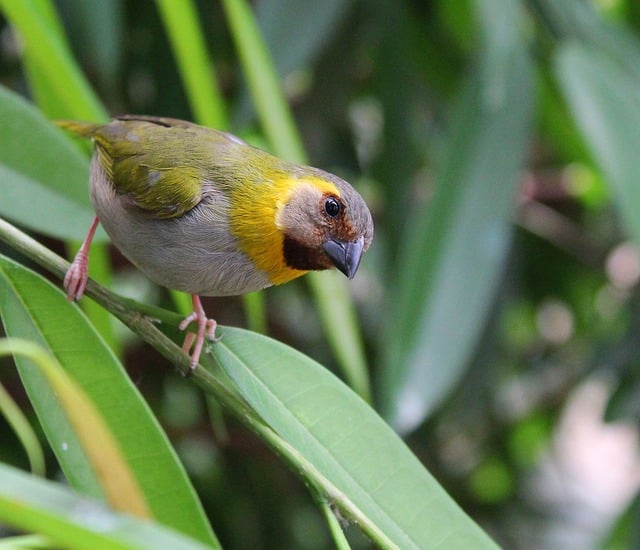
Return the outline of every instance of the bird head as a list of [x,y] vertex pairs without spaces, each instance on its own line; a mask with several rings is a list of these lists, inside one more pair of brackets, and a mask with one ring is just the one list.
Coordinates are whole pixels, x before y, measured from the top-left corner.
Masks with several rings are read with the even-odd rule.
[[362,256],[372,241],[374,229],[371,214],[365,202],[350,184],[334,175],[306,167],[307,172],[297,178],[288,195],[287,199],[278,210],[276,223],[284,235],[283,252],[284,260],[288,267],[298,270],[321,270],[335,267],[351,279],[356,273]]

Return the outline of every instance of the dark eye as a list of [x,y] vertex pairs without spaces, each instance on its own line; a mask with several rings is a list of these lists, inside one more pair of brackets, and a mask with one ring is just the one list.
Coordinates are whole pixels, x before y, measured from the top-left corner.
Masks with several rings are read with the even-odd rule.
[[324,209],[326,213],[329,217],[334,218],[340,213],[341,207],[338,201],[334,197],[330,197],[325,200],[324,205]]

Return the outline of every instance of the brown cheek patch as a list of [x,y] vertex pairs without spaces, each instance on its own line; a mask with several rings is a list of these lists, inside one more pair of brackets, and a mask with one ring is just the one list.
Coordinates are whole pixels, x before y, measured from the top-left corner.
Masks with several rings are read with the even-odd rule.
[[309,270],[320,270],[332,268],[333,264],[322,250],[312,249],[289,237],[285,237],[283,243],[283,254],[286,265],[293,269],[308,271]]
[[[346,210],[346,207],[342,199],[334,194],[324,194],[320,202],[320,208],[322,216],[325,216],[328,221],[330,229],[330,233],[333,237],[345,242],[353,242],[357,240],[360,235],[358,232],[348,220],[345,214]],[[340,204],[341,208],[340,214],[335,218],[328,218],[324,211],[324,201],[329,197],[333,197],[337,199]]]
[[360,236],[357,230],[353,226],[353,225],[346,220],[344,216],[334,223],[332,230],[332,234],[340,240],[347,242],[352,242],[357,240]]

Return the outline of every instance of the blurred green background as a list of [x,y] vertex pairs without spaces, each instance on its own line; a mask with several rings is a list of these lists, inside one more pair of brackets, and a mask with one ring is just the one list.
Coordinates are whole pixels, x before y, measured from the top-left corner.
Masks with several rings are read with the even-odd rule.
[[[453,498],[501,544],[511,548],[638,547],[640,460],[638,443],[640,308],[637,290],[640,268],[640,4],[634,0],[460,0],[302,0],[259,0],[252,4],[311,163],[349,179],[369,203],[377,226],[375,240],[350,288],[357,309],[374,403]],[[325,548],[330,542],[306,489],[245,429],[208,408],[196,389],[175,376],[150,349],[122,332],[130,374],[159,417],[185,463],[223,545],[229,548]],[[75,57],[110,114],[140,113],[200,120],[207,117],[190,102],[157,3],[129,0],[61,0],[55,3]],[[225,114],[209,113],[211,119],[228,120],[228,129],[267,148],[278,149],[265,136],[222,6],[216,1],[198,1],[198,16],[224,100]],[[295,347],[342,375],[306,278],[265,292],[269,334]],[[0,15],[0,83],[35,101],[24,68],[22,39]],[[112,250],[113,290],[150,302],[170,305],[169,297]],[[221,324],[244,326],[246,321],[241,299],[208,299],[204,306]],[[0,421],[0,461],[24,466],[22,450],[8,426]],[[6,386],[28,408],[17,378],[9,377]],[[63,242],[38,237],[55,250],[64,252]]]

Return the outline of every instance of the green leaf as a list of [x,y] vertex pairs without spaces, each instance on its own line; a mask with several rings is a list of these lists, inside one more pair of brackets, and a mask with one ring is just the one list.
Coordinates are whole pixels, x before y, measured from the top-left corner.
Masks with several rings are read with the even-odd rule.
[[151,514],[145,498],[141,491],[137,481],[123,455],[118,444],[103,418],[86,394],[53,357],[33,342],[20,338],[0,338],[0,356],[12,354],[24,360],[43,375],[57,399],[58,404],[64,412],[93,470],[95,476],[109,504],[115,509],[143,518],[151,519]]
[[463,512],[428,473],[402,441],[366,403],[322,366],[297,351],[269,338],[239,329],[223,328],[224,338],[211,349],[219,363],[235,383],[244,398],[276,432],[292,446],[341,492],[343,498],[349,499],[383,534],[381,538],[386,545],[402,548],[435,548],[446,544],[446,548],[493,548],[491,541]]
[[580,42],[605,53],[623,66],[628,74],[640,79],[640,67],[636,61],[640,56],[640,44],[630,25],[618,24],[602,16],[596,3],[579,0],[566,0],[562,2],[555,0],[531,0],[535,7],[542,15],[544,20],[558,39]]
[[520,4],[477,1],[476,5],[485,35],[479,69],[464,85],[456,107],[455,118],[438,172],[435,194],[426,212],[417,211],[404,239],[405,247],[400,256],[397,283],[392,290],[384,350],[384,365],[380,385],[385,414],[399,430],[412,430],[444,399],[464,373],[490,310],[510,244],[511,226],[510,221],[515,205],[515,192],[529,132],[532,108],[532,67],[525,42],[519,34]]
[[[640,218],[637,213],[640,202],[640,187],[636,184],[640,170],[640,157],[637,152],[640,141],[640,78],[626,70],[617,60],[594,48],[578,43],[570,42],[558,49],[555,61],[555,74],[580,130],[595,160],[604,174],[624,223],[631,236],[640,244]],[[640,64],[640,53],[635,61]]]
[[[17,95],[0,86],[0,213],[24,226],[53,237],[81,240],[94,215],[88,196],[88,163],[86,157],[58,130],[33,107]],[[102,231],[97,239],[106,237]]]
[[57,98],[73,117],[84,120],[107,119],[105,110],[76,64],[66,44],[60,36],[60,27],[52,24],[52,15],[54,11],[49,2],[26,0],[18,2],[10,0],[0,0],[0,7],[11,24],[17,28],[22,37],[30,59],[41,72],[39,78],[43,78],[48,84],[48,90],[54,90]]
[[[274,59],[278,74],[284,76],[293,71],[305,68],[315,59],[331,40],[331,35],[336,33],[353,4],[353,0],[325,0],[321,2],[302,3],[297,0],[263,0],[256,5],[256,17]],[[282,24],[286,19],[287,25]]]
[[27,359],[29,363],[43,374],[75,433],[84,453],[92,466],[94,474],[109,504],[115,509],[143,518],[151,519],[151,513],[136,479],[123,456],[120,447],[107,426],[104,419],[86,394],[53,357],[36,344],[22,338],[2,338],[0,342],[0,356],[12,354]]
[[[23,65],[26,79],[28,83],[33,101],[38,105],[45,115],[51,118],[67,118],[67,107],[63,92],[49,77],[39,61],[37,55],[32,55],[30,48],[26,46],[23,53]],[[35,0],[32,5],[34,11],[29,13],[29,18],[41,20],[49,31],[64,45],[57,51],[64,52],[67,56],[69,50],[66,41],[64,26],[56,11],[56,7],[51,0]],[[50,49],[48,55],[56,55]]]
[[[17,3],[0,0],[0,6],[11,23],[18,29],[24,42],[24,68],[33,94],[42,110],[51,118],[77,118],[83,120],[105,120],[107,115],[88,82],[77,65],[67,42],[63,27],[52,0],[27,0]],[[89,275],[103,282],[110,281],[111,271],[108,262],[106,248],[98,245],[98,241],[105,237],[101,228],[96,235],[97,239],[92,248],[92,260],[89,265]],[[95,325],[114,351],[119,352],[119,344],[115,338],[107,314],[88,303],[85,310]],[[78,232],[86,231],[90,222],[75,223],[75,219],[66,216],[64,211],[53,217],[50,211],[47,215],[34,218],[58,223],[54,231],[61,225],[73,228]],[[46,194],[26,188],[33,202],[48,204]],[[72,185],[71,190],[87,189],[86,176],[82,187]],[[67,238],[66,234],[51,233],[52,235]],[[39,157],[37,153],[31,160],[36,163]],[[79,242],[85,235],[79,235],[74,238]],[[58,202],[53,200],[50,204],[54,208]],[[52,166],[59,165],[57,160]],[[84,201],[88,194],[85,190]],[[77,247],[73,247],[72,256]]]
[[[158,521],[211,545],[218,545],[197,498],[180,462],[157,421],[120,364],[93,329],[77,306],[69,303],[63,293],[36,274],[0,255],[0,313],[7,335],[25,338],[38,344],[51,353],[84,390],[106,418],[146,497],[154,516]],[[70,484],[79,491],[92,496],[100,496],[101,492],[92,471],[68,422],[48,384],[38,372],[25,366],[19,356],[16,361],[24,384],[49,441]]]
[[89,548],[97,550],[130,549],[149,549],[170,548],[174,550],[194,550],[210,548],[162,526],[111,511],[101,503],[79,495],[57,484],[37,478],[0,463],[0,523],[25,531],[44,534],[53,542],[55,547],[83,550]]

